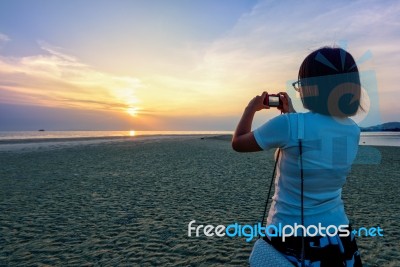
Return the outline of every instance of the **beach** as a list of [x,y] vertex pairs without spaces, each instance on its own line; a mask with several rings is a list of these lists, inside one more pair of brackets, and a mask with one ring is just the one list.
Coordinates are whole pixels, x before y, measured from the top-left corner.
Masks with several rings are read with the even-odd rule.
[[[129,137],[108,139],[66,140],[54,140],[39,142],[2,142],[0,148],[0,266],[246,266],[254,241],[246,242],[244,237],[188,236],[188,223],[194,219],[196,224],[228,225],[234,223],[253,224],[259,220],[263,210],[273,164],[273,151],[254,153],[237,153],[232,150],[229,135],[217,136],[188,135],[184,136]],[[356,162],[343,189],[345,207],[353,228],[366,227],[381,227],[384,236],[363,236],[357,238],[364,266],[400,266],[400,235],[397,229],[400,225],[399,184],[400,172],[400,147],[360,146]]]

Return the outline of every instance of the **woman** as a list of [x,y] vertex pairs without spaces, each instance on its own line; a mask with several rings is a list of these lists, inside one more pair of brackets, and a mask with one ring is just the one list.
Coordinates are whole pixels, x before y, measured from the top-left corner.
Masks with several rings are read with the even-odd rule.
[[[313,52],[305,58],[299,69],[298,81],[293,83],[294,89],[299,91],[303,106],[310,111],[303,114],[304,126],[304,138],[302,142],[302,160],[304,177],[303,208],[305,228],[311,225],[326,227],[332,225],[338,228],[342,225],[349,226],[349,221],[346,215],[341,197],[341,191],[356,155],[359,141],[360,129],[349,117],[356,114],[360,106],[360,80],[357,66],[352,56],[343,49],[324,47]],[[269,95],[265,92],[250,101],[243,114],[232,139],[232,148],[239,152],[251,152],[276,148],[281,148],[275,181],[275,191],[267,220],[267,225],[301,225],[301,190],[299,156],[299,144],[297,136],[298,118],[286,93],[280,93],[280,98],[283,104],[279,109],[284,113],[274,118],[252,132],[251,127],[255,112],[270,108],[266,100]],[[307,266],[363,266],[354,236],[348,227],[348,236],[344,237],[321,235],[304,237],[304,261]],[[296,266],[300,266],[302,250],[302,236],[290,237],[283,242],[281,237],[270,237],[264,238]]]

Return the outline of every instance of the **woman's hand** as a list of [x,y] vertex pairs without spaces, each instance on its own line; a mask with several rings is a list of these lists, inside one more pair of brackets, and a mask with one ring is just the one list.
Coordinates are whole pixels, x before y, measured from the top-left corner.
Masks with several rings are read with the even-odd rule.
[[279,94],[280,100],[281,98],[282,104],[283,104],[281,108],[279,106],[278,109],[283,113],[296,113],[296,112],[293,107],[292,102],[290,98],[286,92],[280,92]]
[[[266,97],[268,97],[268,93],[264,91],[261,95],[262,96],[258,95],[252,99],[249,103],[247,107],[247,109],[251,109],[249,110],[255,112],[262,110],[263,109],[269,109],[269,106],[265,104],[264,103]],[[268,101],[265,102],[268,103]]]
[[[268,92],[263,92],[262,94],[255,97],[250,101],[245,110],[238,124],[232,140],[232,146],[235,151],[242,152],[251,152],[258,151],[262,150],[255,139],[253,132],[251,131],[251,127],[254,116],[256,112],[265,109],[269,109],[268,102],[264,100],[268,97]],[[293,107],[291,101],[290,97],[284,92],[280,92],[279,96],[283,104],[281,108],[279,108],[283,113],[296,112]]]

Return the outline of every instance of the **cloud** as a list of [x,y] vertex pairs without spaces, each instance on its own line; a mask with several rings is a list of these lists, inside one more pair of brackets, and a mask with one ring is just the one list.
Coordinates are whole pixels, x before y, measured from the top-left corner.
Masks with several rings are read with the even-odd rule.
[[[219,72],[231,72],[235,68],[237,73],[250,73],[254,71],[277,69],[284,69],[293,63],[292,57],[295,56],[297,60],[303,59],[310,51],[325,45],[338,45],[342,40],[346,40],[351,50],[360,55],[369,49],[378,48],[387,44],[386,40],[394,41],[392,48],[400,49],[397,45],[400,38],[400,23],[397,18],[400,10],[400,3],[394,2],[390,5],[385,5],[380,1],[340,1],[335,3],[326,1],[284,1],[261,1],[250,13],[243,15],[234,28],[221,39],[214,42],[207,51],[205,57],[205,67],[210,67]],[[376,39],[376,35],[383,37]]]
[[81,62],[75,57],[69,55],[63,52],[61,48],[50,45],[40,40],[39,44],[41,48],[45,53],[37,55],[17,58],[0,56],[0,87],[1,93],[0,102],[5,103],[25,104],[58,107],[71,107],[87,109],[100,109],[124,111],[129,108],[135,107],[137,102],[136,95],[136,91],[143,86],[139,79],[132,77],[114,75],[96,70],[90,66]]
[[[138,97],[151,104],[152,114],[166,114],[178,116],[186,115],[210,117],[215,116],[239,116],[245,106],[251,98],[265,90],[275,93],[292,89],[287,87],[288,81],[297,79],[298,69],[303,59],[312,51],[322,46],[345,46],[357,60],[368,50],[372,51],[373,59],[367,61],[359,66],[361,70],[374,69],[379,75],[381,91],[385,92],[393,87],[398,63],[400,34],[397,19],[400,3],[391,3],[383,4],[379,1],[292,1],[261,1],[249,12],[242,15],[233,28],[218,38],[208,43],[192,43],[185,48],[179,51],[179,60],[171,56],[168,62],[149,62],[152,66],[166,63],[164,70],[146,76],[146,89],[139,92]],[[276,115],[274,112],[268,112],[259,122]],[[388,101],[383,95],[384,101]]]
[[3,44],[9,41],[10,41],[10,39],[7,35],[0,33],[0,48],[1,48]]
[[[254,95],[264,90],[275,92],[286,90],[286,82],[297,78],[298,69],[303,59],[312,51],[323,46],[341,46],[347,48],[357,60],[368,50],[372,51],[373,58],[358,67],[362,70],[374,69],[378,74],[380,91],[384,92],[393,87],[397,75],[398,63],[400,59],[400,23],[398,16],[400,9],[400,2],[393,1],[385,2],[376,0],[372,1],[293,1],[261,1],[250,12],[243,15],[234,27],[221,38],[215,41],[206,48],[202,62],[197,66],[197,70],[205,78],[219,83],[226,97],[230,90],[232,104],[237,105],[241,99],[248,98],[249,101]],[[383,94],[383,102],[388,101]]]
[[[361,0],[318,1],[306,0],[270,1],[261,1],[248,12],[243,14],[233,27],[213,40],[203,40],[199,43],[192,39],[186,45],[176,45],[180,42],[150,44],[141,38],[136,38],[130,42],[113,42],[118,49],[97,50],[92,44],[98,41],[94,38],[88,45],[93,48],[92,54],[104,61],[103,68],[109,68],[109,72],[102,71],[84,62],[66,49],[49,44],[45,41],[38,41],[43,53],[25,57],[0,56],[0,103],[35,104],[46,106],[124,111],[130,108],[141,107],[141,113],[153,118],[164,114],[172,117],[189,116],[209,118],[217,116],[228,118],[239,116],[244,107],[253,96],[265,90],[272,92],[286,91],[287,81],[296,79],[300,63],[311,51],[325,45],[345,45],[357,60],[369,49],[374,57],[359,66],[361,70],[373,69],[377,72],[381,103],[391,103],[400,96],[396,89],[398,63],[400,59],[400,23],[398,19],[400,1]],[[0,34],[0,46],[10,39]],[[172,26],[163,28],[163,33],[168,36]],[[115,40],[105,33],[101,40]],[[120,73],[130,73],[130,76],[112,74],[111,70]],[[110,44],[105,41],[100,43],[108,48]],[[276,116],[270,110],[266,116]],[[97,51],[108,51],[104,55]],[[137,49],[143,46],[147,49]]]

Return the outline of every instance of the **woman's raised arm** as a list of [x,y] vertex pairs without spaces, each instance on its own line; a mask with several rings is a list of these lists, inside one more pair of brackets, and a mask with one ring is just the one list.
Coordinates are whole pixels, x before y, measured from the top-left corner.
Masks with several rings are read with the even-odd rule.
[[265,105],[264,101],[268,94],[267,92],[263,92],[261,96],[259,95],[253,98],[246,107],[244,112],[238,124],[233,136],[232,143],[232,147],[235,151],[240,152],[254,152],[263,150],[257,143],[254,137],[253,132],[251,132],[251,128],[255,113],[263,109],[269,109],[269,106]]

